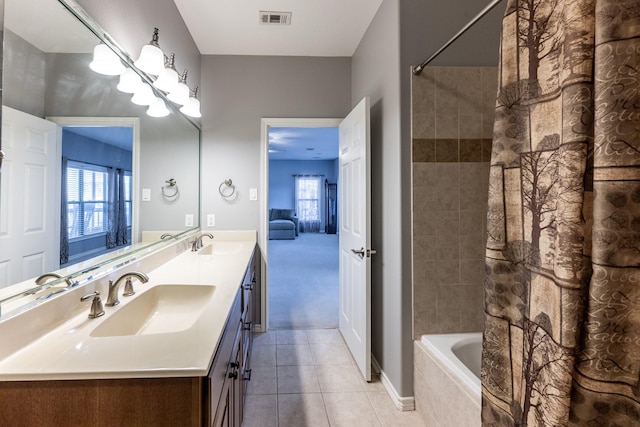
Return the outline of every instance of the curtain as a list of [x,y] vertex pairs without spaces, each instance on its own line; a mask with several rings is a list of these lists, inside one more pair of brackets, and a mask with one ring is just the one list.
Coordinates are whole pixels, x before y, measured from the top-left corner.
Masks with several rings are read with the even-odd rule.
[[319,175],[295,175],[295,201],[296,213],[299,220],[299,226],[300,232],[312,232],[316,233],[320,232],[321,224],[321,193],[322,189],[321,184],[323,176]]
[[68,198],[67,185],[67,177],[68,157],[62,157],[61,174],[61,204],[60,219],[60,266],[69,262],[69,252],[68,207],[67,202]]
[[489,193],[485,287],[486,320],[482,355],[482,421],[484,426],[640,426],[640,3],[636,0],[509,0],[503,20],[499,88],[496,104]]
[[106,247],[109,249],[127,244],[127,229],[125,205],[124,169],[109,168],[109,181],[108,190],[109,194],[108,201],[108,230],[106,236]]

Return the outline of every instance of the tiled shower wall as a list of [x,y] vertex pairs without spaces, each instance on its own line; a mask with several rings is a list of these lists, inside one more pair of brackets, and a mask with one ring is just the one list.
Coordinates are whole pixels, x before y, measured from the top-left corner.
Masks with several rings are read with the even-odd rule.
[[413,292],[414,338],[418,339],[422,334],[483,331],[483,284],[489,166],[498,69],[494,67],[426,67],[421,74],[412,78],[413,253]]

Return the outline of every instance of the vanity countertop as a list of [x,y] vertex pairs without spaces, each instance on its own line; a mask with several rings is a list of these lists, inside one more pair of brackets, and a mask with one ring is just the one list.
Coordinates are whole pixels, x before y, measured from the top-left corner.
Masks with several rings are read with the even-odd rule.
[[[83,303],[85,309],[21,348],[0,360],[0,381],[82,379],[173,377],[206,376],[233,303],[256,245],[256,231],[216,232],[213,240],[204,237],[204,247],[198,252],[184,251],[152,271],[142,271],[150,277],[147,283],[134,282],[136,296],[122,297],[123,286],[119,287],[120,304],[114,307],[104,307],[105,315],[94,319],[88,318],[90,302]],[[126,335],[116,334],[98,335],[95,330],[121,311],[125,316],[127,306],[154,288],[162,285],[183,286],[212,286],[203,295],[211,295],[201,307],[202,311],[193,322],[188,322],[181,328],[177,317],[173,330],[166,332]],[[56,300],[76,298],[94,289],[101,289],[103,304],[108,299],[105,285],[88,286],[84,289],[77,289],[32,310],[56,310]],[[10,338],[0,323],[0,347],[5,339]],[[11,323],[19,325],[19,315]],[[28,313],[31,317],[37,313]]]

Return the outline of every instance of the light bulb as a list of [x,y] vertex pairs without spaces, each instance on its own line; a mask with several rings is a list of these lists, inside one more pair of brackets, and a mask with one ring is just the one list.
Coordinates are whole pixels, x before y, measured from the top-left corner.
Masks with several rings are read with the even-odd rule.
[[153,37],[149,44],[143,46],[139,58],[133,63],[136,67],[146,73],[157,76],[163,73],[164,69],[164,54],[159,47],[158,41],[159,37],[157,28],[154,28],[154,32]]
[[190,97],[187,103],[183,105],[180,109],[182,113],[191,117],[197,118],[201,117],[200,105],[200,101],[194,97]]
[[180,81],[171,92],[167,96],[169,100],[177,104],[181,105],[185,105],[189,100],[190,90],[186,84]]
[[162,99],[156,97],[156,101],[151,104],[150,105],[147,111],[147,115],[154,117],[163,117],[168,116],[170,112]]
[[145,106],[150,105],[158,99],[154,94],[150,86],[146,84],[142,84],[135,92],[131,100],[132,103]]
[[94,47],[93,59],[89,65],[92,70],[100,74],[112,76],[119,75],[125,72],[125,68],[120,59],[107,45],[102,43]]
[[116,86],[119,91],[126,93],[135,93],[136,89],[143,83],[139,75],[131,68],[127,68],[124,73],[120,75],[120,79],[118,85]]
[[158,77],[153,84],[159,89],[165,92],[171,92],[175,87],[178,83],[180,77],[177,72],[174,65],[175,58],[175,54],[171,54],[170,58],[165,65],[164,70]]

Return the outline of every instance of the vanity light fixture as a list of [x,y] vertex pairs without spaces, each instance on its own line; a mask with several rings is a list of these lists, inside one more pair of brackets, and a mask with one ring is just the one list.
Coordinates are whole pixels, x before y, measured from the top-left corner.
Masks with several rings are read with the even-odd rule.
[[104,42],[94,46],[93,59],[89,65],[92,70],[100,74],[112,76],[119,75],[125,72],[125,68],[120,59],[113,50],[111,50]]
[[200,101],[196,98],[198,89],[197,86],[189,98],[187,103],[183,105],[180,109],[181,112],[186,115],[192,117],[197,118],[201,117],[200,105]]
[[116,86],[119,91],[126,93],[135,93],[136,89],[143,84],[143,83],[139,75],[131,68],[127,68],[125,72],[120,75],[120,79],[118,85]]
[[166,62],[164,66],[164,70],[158,77],[154,82],[153,85],[159,89],[166,92],[171,92],[176,86],[179,82],[180,77],[174,65],[175,61],[175,55],[176,54],[172,53]]
[[155,101],[149,105],[149,107],[147,111],[147,115],[154,117],[164,117],[170,114],[170,112],[165,103],[162,99],[156,97]]
[[137,68],[148,74],[157,76],[163,73],[165,68],[164,53],[160,48],[158,43],[159,37],[159,32],[158,28],[154,28],[152,39],[149,43],[142,48],[139,58],[133,63]]
[[167,96],[169,100],[179,105],[184,105],[189,102],[190,94],[190,90],[186,83],[187,75],[188,71],[186,69],[180,78],[179,82]]

